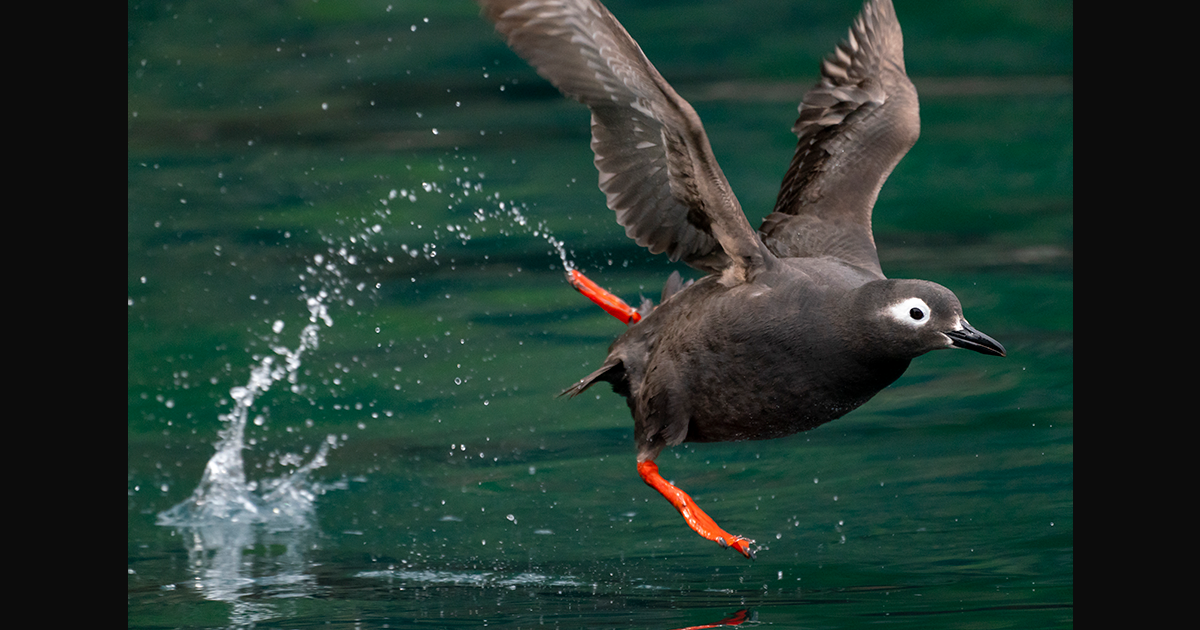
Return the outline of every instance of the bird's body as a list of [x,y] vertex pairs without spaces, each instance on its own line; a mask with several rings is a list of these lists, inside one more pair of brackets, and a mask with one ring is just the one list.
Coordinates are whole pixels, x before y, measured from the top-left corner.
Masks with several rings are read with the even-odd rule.
[[589,106],[592,113],[592,146],[607,202],[630,237],[653,252],[662,252],[710,274],[684,287],[673,274],[659,306],[635,311],[573,270],[567,275],[576,288],[632,326],[612,344],[603,366],[563,392],[574,396],[601,380],[626,397],[635,421],[638,469],[644,480],[669,499],[698,534],[749,555],[751,540],[724,532],[680,490],[661,478],[653,461],[664,448],[686,441],[707,442],[777,438],[813,428],[852,411],[901,376],[912,359],[933,349],[957,347],[1003,356],[1003,347],[968,325],[953,292],[930,281],[886,279],[880,267],[871,228],[871,213],[881,185],[920,134],[917,95],[904,70],[902,36],[890,0],[868,0],[846,39],[822,66],[822,81],[805,95],[793,130],[800,139],[773,209],[754,232],[717,164],[698,116],[656,71],[627,32],[597,0],[479,0],[510,45],[562,91]]
[[595,380],[608,380],[628,398],[635,420],[640,459],[654,459],[663,447],[684,441],[703,442],[777,438],[813,428],[855,409],[902,374],[910,358],[871,355],[869,348],[851,352],[855,335],[863,328],[854,321],[854,289],[872,281],[867,274],[834,259],[811,259],[802,266],[785,259],[757,276],[754,282],[726,287],[717,275],[708,275],[672,296],[615,340],[603,368],[569,391],[576,394]]

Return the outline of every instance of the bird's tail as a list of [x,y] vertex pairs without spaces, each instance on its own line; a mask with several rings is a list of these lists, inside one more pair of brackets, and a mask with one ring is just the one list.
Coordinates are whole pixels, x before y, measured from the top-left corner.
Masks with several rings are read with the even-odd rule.
[[624,363],[619,359],[610,359],[605,364],[573,385],[562,391],[559,396],[573,397],[583,392],[598,381],[607,381],[615,385],[621,383],[624,377]]

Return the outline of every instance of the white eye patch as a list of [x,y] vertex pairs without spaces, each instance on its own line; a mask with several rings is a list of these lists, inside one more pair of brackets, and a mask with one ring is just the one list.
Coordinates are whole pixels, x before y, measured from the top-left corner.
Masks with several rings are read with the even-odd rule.
[[915,328],[923,326],[930,320],[932,312],[929,306],[920,298],[910,297],[887,307],[886,312],[889,317],[901,323]]

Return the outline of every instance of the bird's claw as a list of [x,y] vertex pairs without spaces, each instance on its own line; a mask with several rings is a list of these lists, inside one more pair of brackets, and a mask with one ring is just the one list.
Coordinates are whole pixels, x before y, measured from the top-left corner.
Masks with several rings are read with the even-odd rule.
[[734,536],[732,542],[728,542],[722,537],[718,537],[716,541],[723,548],[729,548],[731,547],[749,559],[756,559],[756,550],[750,547],[756,541],[740,536]]

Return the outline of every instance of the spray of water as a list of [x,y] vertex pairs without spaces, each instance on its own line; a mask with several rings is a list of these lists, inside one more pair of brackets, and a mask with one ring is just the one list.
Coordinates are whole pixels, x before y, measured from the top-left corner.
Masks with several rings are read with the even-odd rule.
[[[272,343],[272,353],[259,359],[246,384],[229,390],[234,408],[219,417],[224,426],[200,482],[189,498],[158,515],[159,525],[183,527],[207,526],[219,523],[266,524],[272,530],[305,529],[311,524],[315,498],[326,490],[345,486],[344,482],[324,485],[310,479],[312,472],[326,465],[329,451],[340,444],[336,435],[328,435],[311,459],[281,477],[262,480],[247,480],[243,456],[248,422],[265,423],[262,415],[251,418],[256,400],[278,382],[286,381],[293,394],[305,391],[297,376],[304,354],[318,347],[320,325],[334,326],[327,304],[338,301],[353,307],[355,293],[372,292],[379,286],[349,280],[341,269],[359,264],[360,254],[395,251],[387,239],[386,225],[394,219],[392,210],[397,200],[417,203],[418,194],[446,195],[451,209],[470,210],[469,218],[432,227],[431,239],[419,245],[399,244],[399,250],[412,258],[420,257],[436,262],[440,245],[446,238],[464,246],[477,233],[487,233],[489,225],[505,236],[531,235],[546,241],[558,255],[565,269],[574,268],[564,243],[552,235],[544,222],[532,223],[516,203],[500,201],[499,194],[483,195],[481,182],[457,177],[452,184],[422,182],[419,188],[391,190],[371,216],[359,219],[354,235],[344,238],[321,236],[329,246],[326,254],[316,254],[300,276],[302,293],[309,313],[309,322],[300,333],[295,349]],[[278,336],[285,324],[277,320],[271,330]],[[286,456],[288,464],[301,464],[300,456]],[[384,259],[395,262],[389,254]]]
[[[496,226],[495,232],[508,236],[521,236],[528,235],[545,240],[557,254],[566,270],[575,268],[564,242],[553,235],[544,221],[532,222],[523,211],[528,209],[523,204],[502,201],[499,194],[484,195],[481,181],[459,176],[450,184],[445,185],[423,181],[419,189],[394,189],[389,192],[387,199],[380,199],[381,205],[386,206],[397,199],[416,203],[420,193],[443,195],[450,201],[450,209],[470,210],[469,218],[433,227],[431,240],[416,246],[401,244],[399,250],[413,258],[422,257],[428,260],[435,260],[438,255],[438,243],[443,237],[443,232],[461,244],[466,244],[477,234],[488,234],[490,224]],[[416,226],[422,229],[426,226]]]
[[[306,299],[310,321],[300,333],[298,346],[294,350],[280,344],[271,348],[273,355],[264,356],[252,370],[248,383],[230,389],[234,409],[218,417],[226,427],[218,433],[220,439],[216,446],[216,452],[207,464],[200,483],[189,498],[157,516],[159,525],[190,526],[222,522],[267,524],[274,529],[307,528],[316,493],[321,489],[309,480],[311,472],[326,465],[328,451],[338,445],[336,436],[328,435],[311,460],[282,477],[256,482],[247,480],[244,468],[245,431],[256,399],[278,382],[286,380],[297,391],[297,371],[304,353],[318,347],[319,322],[332,326],[326,305],[321,301],[328,295],[324,291]],[[282,331],[283,323],[277,320],[272,328],[277,332]]]

